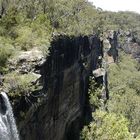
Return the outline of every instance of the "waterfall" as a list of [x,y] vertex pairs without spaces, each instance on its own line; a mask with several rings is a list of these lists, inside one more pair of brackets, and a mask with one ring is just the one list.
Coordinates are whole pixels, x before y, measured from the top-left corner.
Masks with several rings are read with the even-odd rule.
[[19,137],[15,121],[11,105],[7,95],[5,94],[7,93],[1,92],[0,95],[0,140],[19,140]]

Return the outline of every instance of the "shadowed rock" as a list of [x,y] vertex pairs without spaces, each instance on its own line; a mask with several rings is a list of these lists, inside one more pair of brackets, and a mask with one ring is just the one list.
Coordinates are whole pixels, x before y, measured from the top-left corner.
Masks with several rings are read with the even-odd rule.
[[102,44],[99,39],[95,36],[73,37],[62,36],[58,36],[52,41],[51,46],[50,55],[47,60],[42,66],[41,71],[42,79],[44,94],[45,94],[43,103],[36,109],[36,108],[29,111],[25,121],[20,126],[20,132],[22,140],[79,140],[80,131],[84,124],[84,119],[88,123],[91,119],[91,111],[88,104],[88,89],[89,77],[93,70],[95,70],[98,66],[98,58],[103,55],[102,50]]

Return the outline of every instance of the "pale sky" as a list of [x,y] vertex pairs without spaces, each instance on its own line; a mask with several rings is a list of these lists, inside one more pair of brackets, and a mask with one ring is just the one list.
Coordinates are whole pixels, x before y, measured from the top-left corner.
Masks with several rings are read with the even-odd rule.
[[87,0],[93,3],[96,7],[99,7],[103,9],[103,10],[114,11],[133,11],[139,13],[140,13],[140,0]]

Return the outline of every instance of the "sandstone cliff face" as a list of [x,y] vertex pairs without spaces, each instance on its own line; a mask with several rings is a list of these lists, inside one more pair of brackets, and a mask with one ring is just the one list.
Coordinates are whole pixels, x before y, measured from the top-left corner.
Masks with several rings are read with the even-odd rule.
[[140,64],[140,42],[138,38],[133,35],[133,34],[134,33],[128,32],[121,35],[124,37],[124,42],[121,46],[121,47],[125,52],[126,53],[131,54],[134,59],[136,59]]
[[[20,119],[18,124],[21,140],[78,140],[79,138],[80,130],[87,120],[90,121],[91,117],[91,110],[89,106],[88,99],[88,80],[91,73],[94,75],[94,71],[97,78],[97,82],[103,83],[103,75],[106,75],[104,71],[102,75],[100,70],[104,69],[101,60],[106,58],[104,53],[105,51],[107,55],[107,62],[113,63],[118,61],[118,38],[116,33],[114,31],[114,35],[110,36],[105,40],[101,41],[96,36],[74,37],[59,36],[55,38],[52,42],[51,46],[50,55],[46,60],[39,52],[35,50],[30,52],[21,53],[19,59],[21,63],[20,64],[16,63],[12,65],[11,69],[19,69],[19,73],[30,73],[32,72],[38,75],[36,81],[39,81],[39,83],[44,88],[33,93],[32,92],[33,97],[29,95],[30,100],[36,104],[34,105],[28,105],[23,96],[20,101],[20,105],[14,106],[17,119],[18,117],[18,113],[16,113],[20,110],[27,112],[26,117],[22,123]],[[140,46],[129,39],[127,44],[126,49],[130,48],[131,49],[129,53],[135,54],[137,59],[140,53],[137,51]],[[34,52],[34,59],[31,57],[29,57],[31,52]],[[109,99],[108,90],[107,92],[107,97],[104,98]],[[41,100],[38,104],[38,96]],[[36,60],[36,56],[38,56],[39,60]],[[107,86],[107,77],[105,82]],[[132,44],[137,46],[132,46]]]
[[28,115],[23,123],[19,125],[20,133],[22,140],[79,140],[79,133],[83,125],[85,119],[90,120],[90,110],[88,106],[87,93],[88,95],[88,82],[89,76],[93,70],[98,67],[98,57],[102,55],[102,44],[99,39],[95,36],[86,37],[77,37],[77,38],[62,36],[58,36],[52,43],[51,52],[49,57],[48,57],[46,62],[41,66],[39,68],[41,71],[42,80],[44,97],[42,103],[38,107],[32,108],[28,111]]

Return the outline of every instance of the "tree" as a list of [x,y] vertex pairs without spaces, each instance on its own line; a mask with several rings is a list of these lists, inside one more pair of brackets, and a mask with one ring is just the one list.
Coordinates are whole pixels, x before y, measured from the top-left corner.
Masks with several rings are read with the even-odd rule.
[[139,120],[140,112],[139,113],[140,105],[140,87],[139,89],[140,81],[140,73],[138,69],[138,65],[140,65],[128,55],[121,53],[120,56],[120,62],[118,65],[114,64],[110,65],[109,70],[109,84],[110,98],[107,104],[108,111],[112,113],[116,113],[116,114],[120,115],[120,114],[127,118],[129,122],[129,128],[132,133],[136,133],[135,134],[137,137],[140,133],[140,118]]
[[82,139],[87,140],[132,140],[131,134],[130,133],[128,129],[128,123],[127,119],[126,119],[121,115],[117,115],[114,113],[109,113],[99,110],[97,110],[93,115],[94,121],[90,123],[90,125],[89,126],[85,126],[82,132]]

